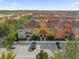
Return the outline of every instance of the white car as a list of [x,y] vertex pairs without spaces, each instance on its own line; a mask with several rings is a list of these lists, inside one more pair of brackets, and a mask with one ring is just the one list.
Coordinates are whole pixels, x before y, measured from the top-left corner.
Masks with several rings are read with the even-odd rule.
[[17,45],[17,43],[15,42],[13,42],[12,47],[12,49],[15,49]]

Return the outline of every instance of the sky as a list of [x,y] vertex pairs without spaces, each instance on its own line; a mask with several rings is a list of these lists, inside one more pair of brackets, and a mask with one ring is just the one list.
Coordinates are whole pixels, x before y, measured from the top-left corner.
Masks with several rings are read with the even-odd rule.
[[79,10],[79,0],[0,0],[0,10]]

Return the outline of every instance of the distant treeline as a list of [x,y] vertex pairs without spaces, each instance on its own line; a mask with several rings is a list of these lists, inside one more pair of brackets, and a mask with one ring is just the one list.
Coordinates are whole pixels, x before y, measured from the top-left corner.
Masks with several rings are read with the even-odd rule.
[[34,13],[41,12],[48,12],[51,13],[49,12],[56,13],[70,13],[75,14],[79,14],[79,11],[77,10],[78,11],[74,10],[75,11],[71,10],[0,10],[0,14],[12,14],[23,13],[28,12],[26,13],[30,12]]

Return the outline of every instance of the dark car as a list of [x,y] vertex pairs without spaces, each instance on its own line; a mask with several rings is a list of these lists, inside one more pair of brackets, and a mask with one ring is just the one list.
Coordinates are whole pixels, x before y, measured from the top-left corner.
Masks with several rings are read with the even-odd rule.
[[38,43],[34,42],[33,42],[30,47],[31,51],[32,50],[36,49],[36,44]]
[[56,43],[58,49],[62,49],[63,47],[61,43],[60,42],[56,42]]

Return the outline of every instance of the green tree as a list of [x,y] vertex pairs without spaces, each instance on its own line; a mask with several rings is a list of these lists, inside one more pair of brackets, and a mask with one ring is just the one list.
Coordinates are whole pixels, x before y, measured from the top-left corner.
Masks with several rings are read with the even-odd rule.
[[15,31],[13,31],[9,33],[6,43],[6,47],[9,48],[11,48],[13,43],[14,42],[16,38],[15,37],[15,33],[16,35]]
[[70,33],[68,37],[67,37],[69,41],[74,41],[75,39],[75,34],[74,33]]
[[8,25],[5,23],[1,23],[0,26],[0,37],[7,36],[9,31]]
[[0,23],[0,37],[5,36],[7,36],[8,37],[6,41],[7,48],[8,46],[10,48],[12,44],[15,39],[15,31],[17,34],[17,30],[21,27],[20,26],[28,21],[29,18],[30,20],[31,16],[25,16],[23,17],[19,18],[21,19],[17,19],[11,20],[13,19],[6,20],[2,23]]
[[[19,19],[12,19],[6,20],[2,23],[0,23],[0,37],[2,37],[6,36],[7,38],[5,42],[3,43],[5,44],[7,48],[11,48],[13,41],[14,43],[15,37],[15,33],[17,33],[17,31],[20,27],[22,25],[26,23],[27,23],[27,21],[33,16],[24,16]],[[17,39],[16,38],[16,40],[17,40]]]
[[17,19],[11,20],[13,19],[6,20],[2,23],[0,23],[0,37],[5,36],[3,35],[8,36],[8,34],[12,31],[17,31],[20,26],[28,21],[32,16],[24,16],[19,19]]

